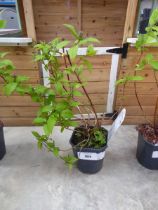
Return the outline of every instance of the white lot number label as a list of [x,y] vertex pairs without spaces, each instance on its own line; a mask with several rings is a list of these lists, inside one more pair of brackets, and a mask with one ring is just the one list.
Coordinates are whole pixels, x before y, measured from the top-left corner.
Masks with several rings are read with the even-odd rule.
[[109,131],[108,132],[108,140],[112,137],[121,125],[123,122],[125,118],[126,113],[126,109],[125,108],[123,109],[122,110],[117,117],[113,123]]
[[96,153],[82,152],[78,152],[77,154],[79,159],[86,160],[99,160],[103,159],[105,155],[105,151],[100,153]]
[[158,158],[158,151],[153,151],[152,156],[152,158]]

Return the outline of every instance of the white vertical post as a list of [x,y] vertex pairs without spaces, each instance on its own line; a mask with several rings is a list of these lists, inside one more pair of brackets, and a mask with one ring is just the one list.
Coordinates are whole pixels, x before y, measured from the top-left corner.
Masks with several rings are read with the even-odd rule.
[[113,105],[114,101],[115,93],[116,86],[115,85],[117,77],[117,73],[119,60],[119,56],[118,54],[114,54],[112,55],[111,70],[110,72],[109,87],[107,101],[107,105],[106,112],[108,113],[112,113],[113,111]]
[[[51,87],[49,79],[50,75],[49,76],[49,71],[46,70],[44,66],[44,64],[42,64],[42,70],[43,78],[43,82],[44,86],[50,88]],[[46,60],[45,62],[47,62]]]

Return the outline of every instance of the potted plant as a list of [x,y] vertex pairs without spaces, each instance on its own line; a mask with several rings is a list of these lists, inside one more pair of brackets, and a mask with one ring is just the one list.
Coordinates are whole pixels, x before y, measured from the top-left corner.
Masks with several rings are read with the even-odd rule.
[[[100,42],[96,39],[91,37],[85,39],[82,34],[77,32],[75,28],[71,25],[65,24],[65,26],[73,36],[75,40],[72,42],[58,38],[53,39],[50,43],[42,42],[39,43],[34,46],[36,52],[35,55],[35,60],[41,63],[50,75],[48,79],[49,83],[47,86],[41,85],[34,86],[23,84],[28,78],[24,76],[20,76],[13,74],[14,67],[12,63],[7,64],[0,72],[0,76],[4,79],[4,92],[6,95],[10,95],[15,92],[19,93],[21,95],[30,95],[33,101],[39,103],[39,110],[34,121],[35,125],[43,126],[43,135],[35,131],[32,132],[38,142],[38,146],[40,149],[44,146],[56,156],[60,158],[71,168],[73,164],[77,162],[79,170],[85,173],[97,173],[102,167],[104,157],[107,146],[107,141],[108,131],[101,126],[102,119],[97,114],[91,99],[85,87],[87,82],[82,76],[85,69],[91,71],[93,67],[89,60],[84,57],[86,56],[77,56],[78,48],[82,46],[88,45],[86,55],[89,56],[94,56],[96,53],[91,43]],[[61,155],[65,152],[59,148],[51,137],[52,132],[55,125],[61,125],[61,133],[66,129],[70,129],[74,128],[70,141],[74,154],[75,155]],[[91,108],[83,107],[84,104],[80,102],[80,98],[84,95],[87,99]],[[87,112],[88,119],[85,118],[82,112],[81,105],[84,109],[84,113]],[[73,111],[77,111],[81,118],[79,120]],[[68,46],[72,46],[68,49],[66,47]],[[76,122],[80,120],[80,124]]]
[[158,123],[157,119],[158,99],[158,95],[156,101],[154,114],[154,118],[153,122],[149,121],[147,118],[146,114],[142,105],[141,104],[137,90],[136,83],[136,82],[140,80],[144,80],[145,78],[139,75],[148,64],[153,71],[155,82],[158,89],[158,81],[156,76],[158,69],[158,60],[153,54],[149,53],[147,53],[149,45],[150,46],[158,46],[158,9],[155,9],[152,13],[150,18],[148,27],[146,27],[146,34],[142,34],[138,35],[138,38],[135,45],[136,48],[139,53],[138,61],[134,70],[134,75],[127,74],[122,78],[118,80],[117,81],[117,85],[122,85],[123,89],[123,94],[126,87],[127,83],[132,82],[134,83],[134,90],[137,101],[142,112],[145,118],[146,122],[145,124],[142,124],[137,127],[138,133],[138,142],[136,156],[139,162],[140,163],[145,167],[149,169],[158,169]]

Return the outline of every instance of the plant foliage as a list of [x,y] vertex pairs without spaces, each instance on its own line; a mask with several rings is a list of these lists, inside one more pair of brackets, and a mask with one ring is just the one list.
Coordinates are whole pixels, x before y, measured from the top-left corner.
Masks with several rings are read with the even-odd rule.
[[[82,104],[79,99],[84,93],[92,109],[91,113],[94,113],[96,120],[95,118],[94,130],[92,139],[88,139],[89,143],[88,144],[96,148],[101,146],[106,143],[105,141],[105,137],[99,128],[100,126],[93,104],[85,88],[86,82],[82,79],[82,75],[85,70],[92,70],[92,64],[83,56],[77,56],[78,48],[85,45],[88,45],[87,52],[87,56],[94,56],[96,53],[92,44],[100,41],[92,37],[84,38],[82,34],[78,33],[72,25],[64,24],[74,38],[74,41],[64,40],[57,38],[48,43],[44,42],[40,42],[34,46],[36,52],[34,57],[35,61],[39,61],[50,74],[48,86],[39,85],[35,86],[27,85],[25,82],[29,79],[25,76],[19,76],[14,73],[15,67],[11,61],[7,59],[5,59],[6,53],[0,52],[0,76],[4,81],[3,92],[8,96],[16,92],[21,95],[29,95],[33,101],[39,103],[39,109],[37,113],[37,117],[34,119],[34,123],[43,127],[43,135],[35,131],[32,132],[33,136],[37,139],[39,149],[42,149],[43,146],[47,147],[48,151],[52,152],[55,157],[59,157],[71,168],[77,159],[73,155],[63,156],[60,149],[51,138],[51,135],[55,126],[60,124],[62,132],[69,127],[75,127],[79,124],[71,119],[75,119],[74,110],[75,108],[82,115],[80,107]],[[90,125],[83,119],[86,128]],[[69,50],[66,48],[70,46]]]
[[[158,88],[158,83],[157,79],[156,74],[158,70],[158,60],[156,56],[155,56],[151,53],[147,53],[150,46],[151,47],[157,47],[158,45],[158,9],[154,9],[150,17],[149,24],[147,28],[146,26],[146,34],[142,34],[138,35],[138,38],[136,42],[135,47],[140,54],[140,55],[137,62],[135,68],[133,73],[132,71],[132,75],[128,74],[125,74],[124,77],[121,78],[117,80],[116,84],[119,85],[123,85],[124,89],[125,88],[127,83],[132,82],[134,82],[135,94],[139,105],[145,117],[147,120],[146,115],[140,102],[139,97],[137,92],[136,81],[142,80],[146,79],[139,75],[146,67],[147,67],[152,70],[153,70],[155,81]],[[154,126],[156,131],[157,124],[156,115],[158,102],[158,98],[157,96],[157,101],[155,105],[155,110],[154,123],[147,121],[152,124],[154,124],[151,126]]]

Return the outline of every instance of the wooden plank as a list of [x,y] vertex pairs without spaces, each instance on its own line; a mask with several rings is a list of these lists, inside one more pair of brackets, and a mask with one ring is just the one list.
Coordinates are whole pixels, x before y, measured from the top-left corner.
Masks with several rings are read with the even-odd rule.
[[29,69],[34,69],[38,70],[38,68],[37,61],[36,63],[33,59],[33,48],[31,47],[0,47],[0,51],[8,52],[8,53],[5,58],[10,59],[16,67],[16,69],[24,70]]
[[77,0],[77,6],[78,14],[77,12],[78,18],[77,16],[78,20],[78,30],[81,31],[82,29],[82,0]]
[[25,17],[26,27],[27,32],[27,36],[33,39],[34,40],[36,40],[36,35],[35,28],[34,17],[32,4],[32,0],[23,0],[24,13]]
[[[81,7],[81,0],[75,1],[71,0],[67,2],[63,1],[59,1],[59,3],[53,0],[50,1],[46,0],[44,4],[40,1],[34,0],[33,5],[35,16],[35,22],[37,34],[37,38],[41,40],[45,40],[49,41],[53,38],[57,36],[61,36],[63,38],[70,38],[72,41],[72,37],[68,35],[67,31],[62,26],[62,24],[67,23],[72,24],[76,26],[78,22],[82,22],[82,27],[78,27],[84,31],[86,36],[94,36],[98,38],[98,39],[102,41],[101,46],[119,46],[122,42],[123,30],[126,12],[127,4],[128,0],[122,0],[114,1],[116,0],[106,1],[102,0],[96,1],[92,0],[91,2],[86,0],[82,1],[82,8]],[[82,10],[82,17],[80,14],[81,8]]]
[[[28,96],[8,96],[10,97],[4,96],[0,96],[0,107],[4,107],[4,106],[8,107],[15,106],[37,106],[38,104],[34,102],[32,102],[31,98]],[[90,94],[90,97],[93,103],[97,105],[105,104],[106,102],[107,95],[103,93],[104,94],[99,93],[101,94]],[[86,97],[87,96],[83,96],[79,98],[79,100],[82,104],[86,105],[90,103],[88,101]]]
[[[125,107],[127,111],[127,116],[143,116],[143,114],[139,106],[127,106]],[[143,106],[143,109],[146,115],[149,116],[154,116],[154,111],[155,107],[153,106]],[[119,110],[119,106],[116,106],[116,110]]]
[[17,117],[30,117],[28,118],[32,117],[31,118],[35,117],[38,109],[38,107],[0,107],[0,118],[4,118],[4,117],[8,118],[8,117],[10,118],[15,117],[19,118]]
[[21,47],[17,46],[11,47],[7,46],[3,47],[5,46],[0,46],[0,50],[3,51],[8,52],[8,56],[11,55],[20,55],[27,56],[25,55],[32,56],[33,54],[33,47],[29,46],[31,47],[25,47],[19,46]]
[[[85,88],[89,94],[98,94],[102,93],[104,94],[108,94],[108,87],[109,81],[100,81],[96,82],[88,82],[88,83],[85,87]],[[82,93],[84,91],[80,88],[79,91],[80,89]]]
[[2,123],[3,121],[4,126],[34,126],[33,122],[34,118],[25,117],[24,119],[24,117],[20,118],[12,117],[13,118],[9,117],[7,118],[5,117],[3,118],[1,118]]
[[[126,116],[125,120],[123,124],[126,125],[137,125],[145,123],[149,123],[145,120],[144,116]],[[148,121],[153,122],[153,116],[146,116]]]
[[22,107],[22,106],[27,107],[25,106],[37,107],[38,105],[37,103],[33,102],[32,101],[30,97],[28,96],[8,96],[10,97],[4,96],[0,96],[0,107],[11,107],[15,106]]
[[[100,94],[102,93],[98,94],[90,94],[90,98],[91,98],[93,104],[98,105],[106,104],[107,96],[106,94]],[[87,96],[83,96],[79,98],[79,101],[82,103],[80,104],[89,105],[89,102],[87,98],[85,97]]]
[[[141,83],[136,83],[136,89],[138,94],[141,95],[143,94],[148,95],[156,95],[158,93],[158,89],[156,83],[152,82],[147,82],[149,83],[143,82],[139,82]],[[125,94],[130,95],[130,94],[133,95],[135,94],[134,85],[134,83],[128,83],[125,88],[124,91]],[[124,87],[120,86],[118,88],[118,95],[120,95],[121,96],[123,92],[123,88]]]
[[129,38],[133,36],[133,35],[135,24],[136,13],[137,11],[138,0],[128,0],[128,4],[127,8],[126,17],[124,29],[123,39],[123,43],[125,43],[128,37]]
[[[135,95],[125,95],[122,101],[122,96],[118,96],[117,99],[116,103],[118,107],[119,106],[122,106],[120,105],[127,106],[138,106],[138,102]],[[140,102],[142,106],[155,106],[156,102],[156,100],[157,96],[155,95],[138,95]]]

